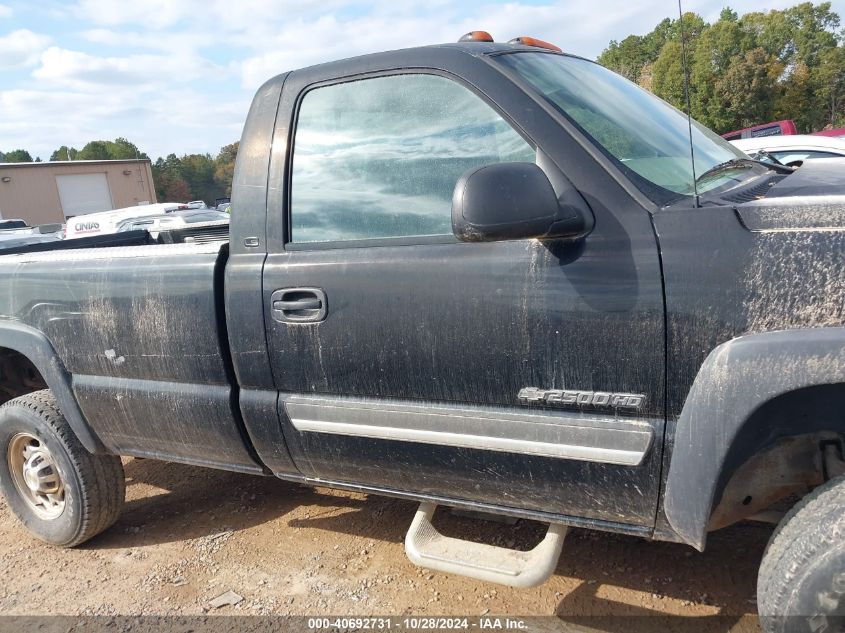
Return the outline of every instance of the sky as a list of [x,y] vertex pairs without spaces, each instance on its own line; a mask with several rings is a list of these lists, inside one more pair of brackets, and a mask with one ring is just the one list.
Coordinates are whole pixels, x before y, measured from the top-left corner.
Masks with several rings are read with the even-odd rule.
[[[518,0],[512,1],[374,0],[362,3],[354,0],[171,0],[0,0],[0,151],[22,148],[45,160],[62,144],[81,148],[87,141],[126,137],[154,159],[169,154],[212,153],[238,139],[254,90],[273,75],[308,65],[383,50],[455,41],[468,30],[488,30],[498,42],[526,34],[556,43],[566,51],[594,59],[611,40],[648,32],[664,17],[678,17],[676,0]],[[789,7],[799,0],[735,0],[729,5],[739,13]],[[726,0],[683,0],[684,11],[695,11],[708,21],[716,20]],[[833,9],[845,17],[845,0],[833,0]]]

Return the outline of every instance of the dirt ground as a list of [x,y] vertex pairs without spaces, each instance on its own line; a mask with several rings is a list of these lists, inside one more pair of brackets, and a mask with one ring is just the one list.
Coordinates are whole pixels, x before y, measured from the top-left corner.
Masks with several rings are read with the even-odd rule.
[[[758,631],[754,593],[756,570],[771,527],[749,522],[712,534],[704,555],[682,545],[649,542],[636,538],[572,529],[554,577],[537,589],[517,590],[416,568],[405,558],[402,541],[415,509],[413,502],[301,486],[276,480],[145,460],[126,459],[127,502],[118,524],[92,541],[72,551],[45,546],[27,535],[0,501],[0,615],[200,615],[204,614],[305,615],[548,615],[547,620],[569,630],[633,631],[651,629],[632,627],[633,615],[677,615],[671,626],[660,629]],[[520,522],[515,527],[443,514],[436,521],[445,533],[493,533],[492,543],[529,548],[537,526]],[[212,607],[211,600],[230,590],[244,598],[234,606]]]

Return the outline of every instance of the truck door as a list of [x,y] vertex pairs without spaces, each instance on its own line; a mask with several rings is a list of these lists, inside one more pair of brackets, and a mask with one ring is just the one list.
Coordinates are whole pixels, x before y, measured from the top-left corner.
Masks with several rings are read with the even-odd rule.
[[[537,161],[540,138],[549,115],[482,62],[477,86],[440,70],[374,71],[348,78],[328,77],[331,69],[288,77],[276,127],[275,147],[287,147],[288,158],[272,163],[270,181],[278,185],[268,198],[268,255],[263,278],[265,320],[273,375],[279,392],[279,413],[291,455],[303,475],[366,488],[637,525],[653,526],[662,451],[664,340],[662,295],[657,248],[647,212],[641,208],[609,209],[598,195],[586,194],[595,214],[595,230],[583,241],[461,243],[451,234],[450,203],[456,180],[469,168],[502,161]],[[555,156],[555,143],[539,147]],[[518,104],[506,110],[496,102]]]

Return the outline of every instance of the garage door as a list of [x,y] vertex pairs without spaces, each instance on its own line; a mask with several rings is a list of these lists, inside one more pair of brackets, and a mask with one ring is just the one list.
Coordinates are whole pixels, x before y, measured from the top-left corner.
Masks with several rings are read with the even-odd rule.
[[56,175],[56,180],[62,207],[65,217],[94,212],[111,210],[113,206],[106,173],[90,173],[86,174]]

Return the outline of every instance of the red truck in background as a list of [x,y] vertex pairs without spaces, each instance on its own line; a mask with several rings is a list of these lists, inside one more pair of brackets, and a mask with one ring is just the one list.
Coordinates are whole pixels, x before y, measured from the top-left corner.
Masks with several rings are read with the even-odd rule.
[[[721,136],[727,140],[733,140],[768,136],[789,135],[795,135],[799,133],[793,120],[781,120],[728,132]],[[810,133],[814,135],[845,138],[845,127],[840,128],[828,129]]]

